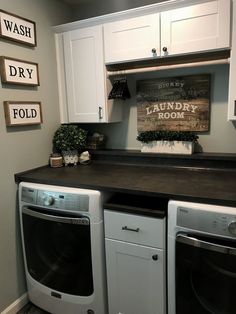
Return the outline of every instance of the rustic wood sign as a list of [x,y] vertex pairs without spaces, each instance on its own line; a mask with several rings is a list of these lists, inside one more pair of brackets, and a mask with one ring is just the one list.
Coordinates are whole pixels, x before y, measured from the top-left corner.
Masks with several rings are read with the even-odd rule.
[[201,132],[209,130],[210,118],[210,75],[206,74],[207,75],[196,75],[157,79],[137,81],[137,116],[138,132],[158,130],[183,131],[196,131]]
[[11,13],[5,12],[7,11],[0,10],[0,36],[4,38],[23,43],[23,44],[31,46],[36,46],[36,26],[35,22],[32,21],[21,17]]
[[41,104],[40,102],[18,101],[4,101],[4,108],[6,125],[9,126],[13,126],[41,124],[42,122],[42,117]]
[[1,58],[0,56],[0,69],[1,79],[3,83],[24,85],[37,86],[39,85],[39,81],[38,64],[36,63],[6,57],[2,56]]

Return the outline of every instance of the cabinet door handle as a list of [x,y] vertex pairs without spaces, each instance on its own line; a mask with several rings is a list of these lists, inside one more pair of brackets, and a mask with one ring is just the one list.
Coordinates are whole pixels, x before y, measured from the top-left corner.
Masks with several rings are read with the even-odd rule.
[[155,261],[159,260],[158,259],[158,255],[156,254],[152,256],[152,259]]
[[99,119],[102,119],[103,118],[102,113],[102,108],[103,107],[99,106]]
[[130,228],[126,226],[124,226],[123,225],[122,230],[132,231],[135,232],[139,232],[140,228]]
[[163,52],[167,52],[168,49],[166,48],[168,47],[164,47],[162,48]]
[[152,48],[151,52],[154,54],[156,53],[156,48]]

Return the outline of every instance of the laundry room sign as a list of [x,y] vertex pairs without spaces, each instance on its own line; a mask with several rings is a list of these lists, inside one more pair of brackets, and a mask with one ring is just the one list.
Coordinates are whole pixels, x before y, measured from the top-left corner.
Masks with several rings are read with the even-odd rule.
[[6,57],[2,56],[1,58],[0,56],[0,69],[1,79],[3,83],[12,84],[26,85],[33,86],[37,86],[39,85],[39,81],[38,64],[36,63]]
[[210,122],[210,75],[205,74],[203,75],[196,75],[154,79],[138,81],[137,84],[137,108],[138,130],[139,132],[160,130],[179,131],[208,131]]
[[4,38],[23,43],[24,44],[32,46],[36,46],[36,26],[35,22],[32,21],[14,14],[1,10],[0,11],[0,36]]
[[41,104],[40,102],[18,101],[4,101],[4,108],[6,125],[9,126],[13,126],[41,124],[42,122],[42,115]]

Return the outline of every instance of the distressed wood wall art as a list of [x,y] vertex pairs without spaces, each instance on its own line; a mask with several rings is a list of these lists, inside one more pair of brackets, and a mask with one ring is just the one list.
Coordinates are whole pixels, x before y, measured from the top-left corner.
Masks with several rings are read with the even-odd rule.
[[42,117],[41,102],[19,101],[4,101],[4,108],[6,125],[9,126],[31,125],[40,124],[42,123]]
[[36,38],[36,26],[35,22],[32,21],[14,14],[1,10],[0,11],[0,36],[7,39],[22,43],[26,45],[33,46],[35,47],[37,45]]
[[137,118],[138,132],[159,130],[182,131],[194,131],[201,132],[209,130],[210,120],[210,75],[206,74],[202,75],[196,75],[166,78],[162,78],[138,81],[137,84]]
[[26,85],[31,86],[37,86],[39,85],[39,81],[38,64],[36,63],[26,61],[3,56],[1,57],[0,58],[0,69],[1,79],[3,83],[12,84]]

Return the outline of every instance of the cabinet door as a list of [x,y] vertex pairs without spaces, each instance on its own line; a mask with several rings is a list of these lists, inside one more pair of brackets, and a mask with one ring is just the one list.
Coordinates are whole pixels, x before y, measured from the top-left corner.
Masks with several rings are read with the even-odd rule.
[[140,245],[132,244],[106,238],[106,260],[107,270],[108,292],[109,314],[165,314],[165,302],[164,293],[165,295],[164,274],[164,261],[163,250],[156,249]]
[[102,26],[96,26],[72,31],[64,33],[64,47],[65,61],[66,83],[69,122],[104,122],[105,113],[105,78],[103,53]]
[[233,4],[233,8],[234,16],[233,14],[232,34],[232,46],[230,58],[230,65],[229,84],[229,88],[228,109],[228,120],[236,120],[236,70],[236,22],[236,1],[234,1]]
[[133,61],[143,59],[148,59],[153,58],[160,55],[159,15],[158,13],[129,19],[104,24],[105,57],[105,61],[107,64],[112,63],[116,63],[128,61]]
[[162,56],[169,55],[189,53],[214,50],[222,48],[230,48],[230,0],[218,0],[190,6],[164,12],[161,15],[161,52]]

